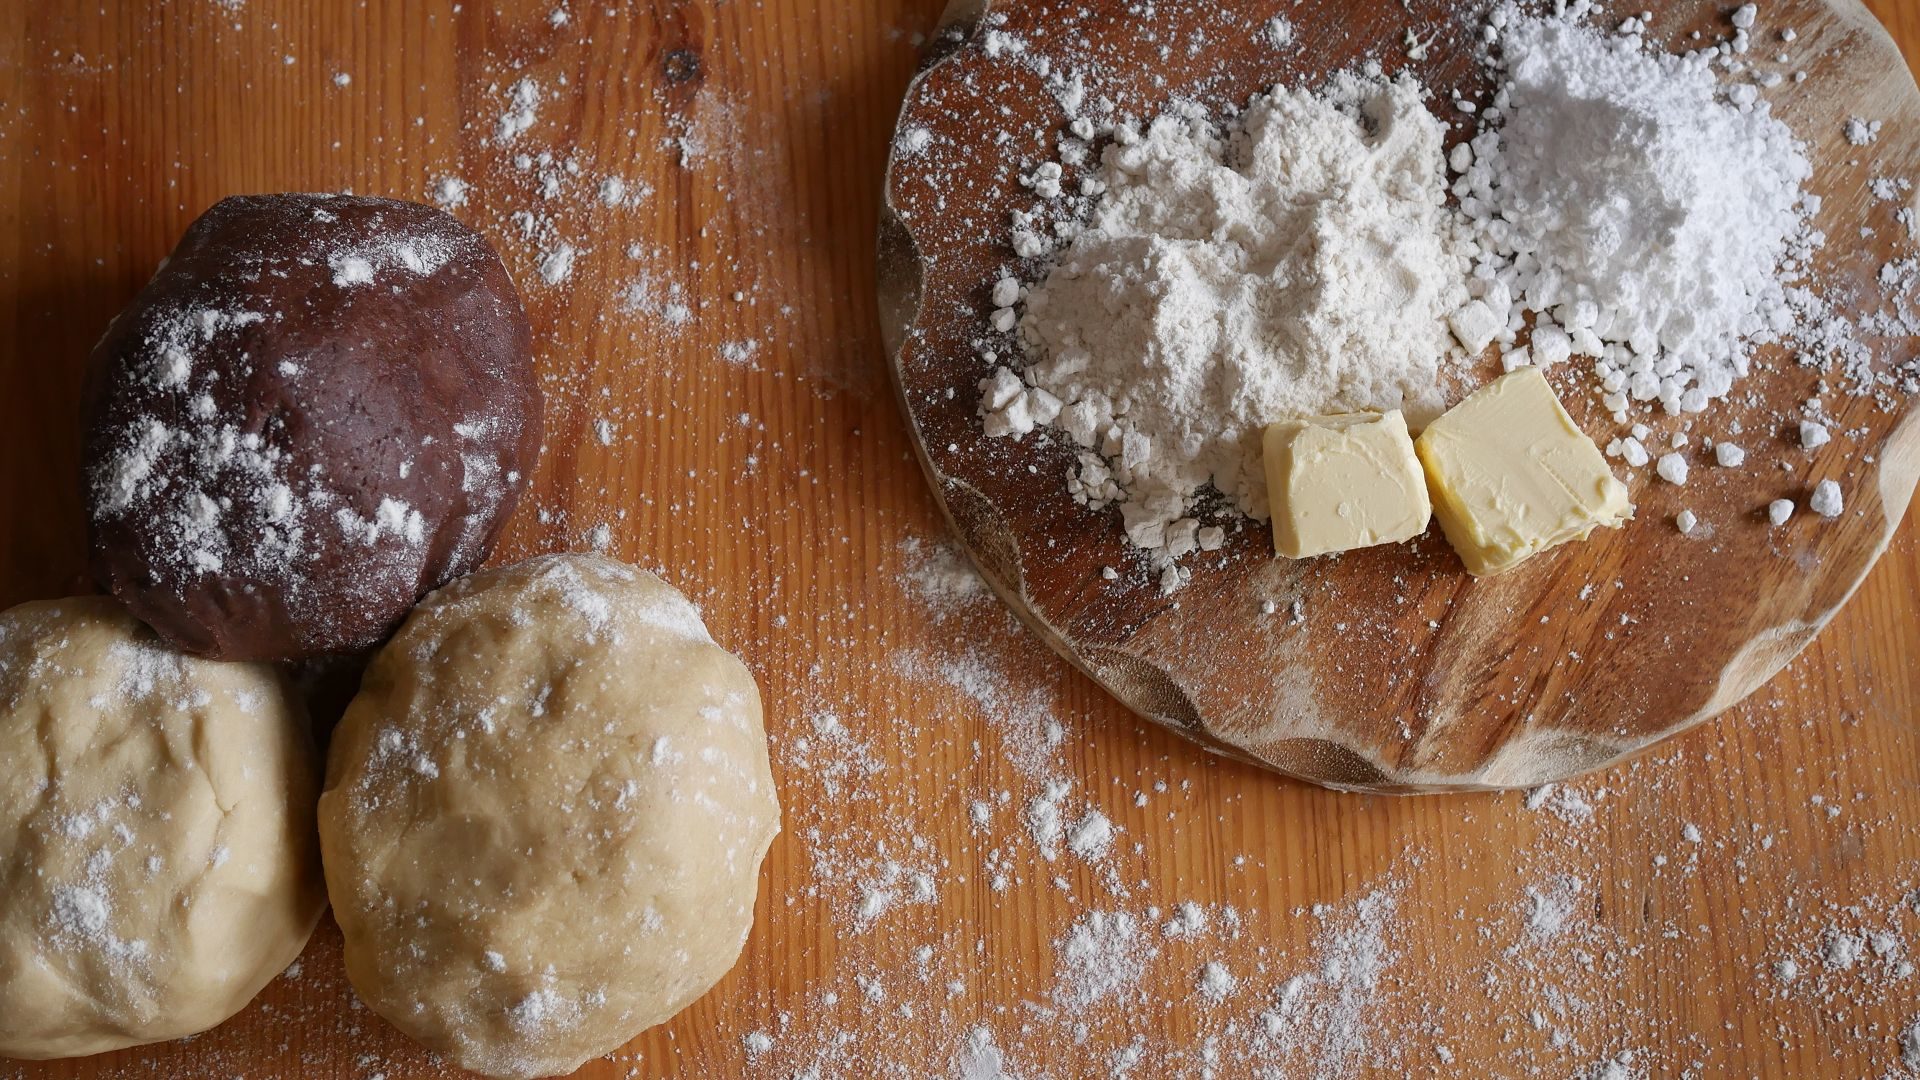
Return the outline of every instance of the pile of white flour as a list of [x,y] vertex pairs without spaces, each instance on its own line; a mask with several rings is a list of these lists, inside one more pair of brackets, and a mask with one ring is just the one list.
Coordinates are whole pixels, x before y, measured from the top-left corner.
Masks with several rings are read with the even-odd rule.
[[[1476,138],[1453,153],[1460,210],[1482,251],[1474,269],[1506,350],[1507,366],[1557,363],[1575,353],[1593,357],[1608,407],[1622,422],[1631,404],[1657,402],[1669,413],[1701,413],[1747,373],[1752,347],[1790,335],[1797,319],[1788,294],[1812,240],[1806,221],[1813,199],[1801,190],[1813,171],[1792,131],[1774,116],[1753,82],[1721,83],[1713,68],[1729,54],[1712,49],[1680,55],[1648,52],[1632,20],[1626,33],[1608,34],[1569,18],[1530,18],[1506,7],[1492,14],[1505,79]],[[1530,345],[1513,349],[1525,309],[1537,313]]]
[[[1166,589],[1179,584],[1181,556],[1220,546],[1222,530],[1202,528],[1194,510],[1209,480],[1242,514],[1264,519],[1268,509],[1257,445],[1265,425],[1283,416],[1404,407],[1418,420],[1441,409],[1439,366],[1451,347],[1446,319],[1466,302],[1467,259],[1454,245],[1445,203],[1444,129],[1424,105],[1417,84],[1341,75],[1321,95],[1283,88],[1255,99],[1222,136],[1195,107],[1177,108],[1153,121],[1143,134],[1122,125],[1103,154],[1094,192],[1105,190],[1091,217],[1028,295],[1019,329],[1030,363],[1022,374],[1003,366],[981,385],[987,434],[1021,437],[1039,425],[1057,428],[1080,449],[1069,485],[1077,500],[1095,508],[1118,502],[1132,543],[1148,553]],[[1001,326],[1011,328],[1019,286],[1009,278],[995,290]]]

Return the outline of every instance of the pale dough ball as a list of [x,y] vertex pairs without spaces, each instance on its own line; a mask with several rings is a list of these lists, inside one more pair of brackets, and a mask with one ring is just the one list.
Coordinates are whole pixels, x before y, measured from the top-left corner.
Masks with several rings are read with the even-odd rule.
[[757,690],[746,667],[711,641],[693,604],[654,576],[600,556],[563,554],[471,576],[430,595],[376,657],[334,737],[319,815],[324,862],[352,984],[368,1005],[407,1034],[477,1073],[513,1078],[565,1074],[678,1012],[716,983],[735,962],[751,926],[759,866],[780,826]]
[[77,1056],[202,1032],[239,1011],[301,952],[325,905],[312,815],[319,771],[303,715],[271,666],[201,660],[175,652],[107,597],[24,604],[0,614],[0,1056],[35,1058]]

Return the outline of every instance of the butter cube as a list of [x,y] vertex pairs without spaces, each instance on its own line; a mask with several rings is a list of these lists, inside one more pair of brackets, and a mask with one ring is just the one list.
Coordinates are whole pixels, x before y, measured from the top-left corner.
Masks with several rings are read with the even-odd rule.
[[1597,446],[1574,424],[1538,367],[1522,367],[1479,389],[1425,429],[1415,445],[1430,485],[1435,513],[1448,539],[1473,575],[1486,576],[1507,570],[1532,555],[1573,539],[1584,539],[1596,525],[1615,526],[1633,516],[1625,486],[1613,476]]
[[1424,531],[1432,514],[1425,480],[1402,414],[1398,410],[1382,414],[1348,414],[1278,421],[1267,428],[1264,438],[1264,459],[1276,552],[1287,557],[1300,558],[1410,539]]

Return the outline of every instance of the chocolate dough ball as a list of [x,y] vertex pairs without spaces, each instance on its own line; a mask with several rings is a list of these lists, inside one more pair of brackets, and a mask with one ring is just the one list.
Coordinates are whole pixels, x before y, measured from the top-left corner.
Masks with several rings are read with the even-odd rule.
[[86,478],[93,574],[169,642],[192,653],[223,659],[281,660],[366,649],[385,638],[420,596],[482,564],[528,479],[540,441],[540,405],[525,314],[506,269],[484,239],[442,211],[417,204],[366,197],[286,194],[225,198],[197,220],[137,299],[114,320],[92,354],[84,397]]

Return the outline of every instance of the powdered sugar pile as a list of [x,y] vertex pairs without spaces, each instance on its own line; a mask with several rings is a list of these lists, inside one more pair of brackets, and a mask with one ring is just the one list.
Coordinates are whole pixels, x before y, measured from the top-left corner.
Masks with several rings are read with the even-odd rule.
[[[1020,374],[1004,365],[982,385],[986,432],[1016,437],[1049,425],[1080,449],[1068,488],[1090,508],[1119,503],[1131,542],[1148,553],[1168,590],[1181,580],[1176,559],[1220,546],[1224,532],[1200,524],[1209,482],[1242,514],[1264,519],[1268,507],[1256,445],[1266,423],[1291,415],[1403,406],[1423,418],[1442,406],[1439,367],[1450,346],[1446,319],[1466,302],[1465,263],[1450,243],[1444,200],[1443,131],[1410,79],[1391,82],[1342,74],[1321,95],[1283,88],[1255,99],[1223,135],[1197,106],[1178,106],[1140,131],[1121,124],[1082,192],[1103,194],[1090,221],[1026,297],[1019,333],[1029,361]],[[998,326],[1010,331],[1019,287],[1010,277],[997,286]],[[1059,197],[1061,169],[1049,162],[1030,181],[1037,195]],[[1038,251],[1035,231],[1016,227],[1016,246]]]
[[[1675,55],[1646,51],[1636,24],[1611,36],[1570,18],[1526,18],[1509,5],[1493,13],[1504,80],[1473,142],[1454,151],[1460,209],[1482,250],[1475,268],[1489,309],[1500,318],[1508,368],[1527,363],[1549,366],[1576,354],[1596,357],[1595,372],[1619,421],[1633,403],[1658,402],[1668,413],[1703,411],[1747,373],[1752,348],[1791,333],[1796,320],[1787,289],[1805,270],[1805,254],[1816,241],[1805,220],[1818,201],[1801,190],[1813,171],[1798,142],[1750,82],[1721,86],[1714,69],[1715,50]],[[1529,346],[1512,348],[1528,311],[1536,314]]]

